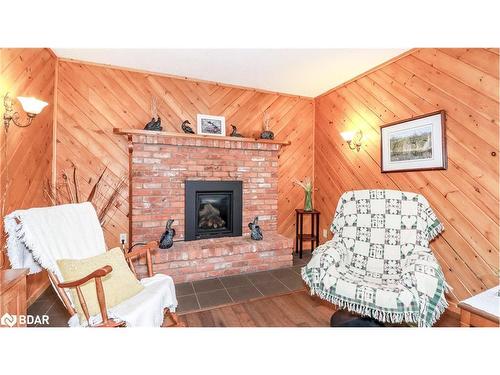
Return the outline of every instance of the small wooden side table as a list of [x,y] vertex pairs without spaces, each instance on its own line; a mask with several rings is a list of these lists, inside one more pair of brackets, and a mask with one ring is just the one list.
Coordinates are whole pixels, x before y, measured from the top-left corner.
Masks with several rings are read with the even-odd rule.
[[[316,210],[309,211],[305,211],[302,209],[296,209],[296,231],[295,252],[299,254],[299,258],[302,258],[303,252],[303,241],[311,241],[311,253],[315,247],[319,246],[319,222],[320,212]],[[303,225],[303,221],[304,215],[311,215],[311,232],[307,234],[304,234]]]
[[500,321],[500,298],[497,294],[500,288],[500,286],[497,286],[469,298],[459,303],[458,306],[461,310],[460,319],[460,323],[462,327],[499,327]]
[[25,323],[21,323],[17,317],[21,315],[25,316],[27,312],[26,279],[28,269],[8,269],[4,270],[0,270],[0,318],[4,316],[7,313],[13,316],[14,320],[10,319],[5,321],[5,326],[12,326],[8,323],[12,322],[13,326],[20,327],[25,326]]

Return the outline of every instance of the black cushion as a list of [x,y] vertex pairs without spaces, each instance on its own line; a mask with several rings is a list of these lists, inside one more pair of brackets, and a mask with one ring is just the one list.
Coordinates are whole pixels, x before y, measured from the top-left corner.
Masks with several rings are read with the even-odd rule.
[[330,327],[384,327],[384,324],[372,318],[368,317],[360,316],[352,314],[346,310],[339,310],[334,313],[331,318],[330,323]]

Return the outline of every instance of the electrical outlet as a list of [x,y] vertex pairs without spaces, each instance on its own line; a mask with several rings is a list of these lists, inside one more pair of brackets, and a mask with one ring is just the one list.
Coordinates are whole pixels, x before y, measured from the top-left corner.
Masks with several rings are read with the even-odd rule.
[[119,239],[121,244],[123,244],[127,243],[127,234],[125,233],[120,233]]
[[328,233],[327,229],[323,229],[323,237],[326,239],[328,237]]

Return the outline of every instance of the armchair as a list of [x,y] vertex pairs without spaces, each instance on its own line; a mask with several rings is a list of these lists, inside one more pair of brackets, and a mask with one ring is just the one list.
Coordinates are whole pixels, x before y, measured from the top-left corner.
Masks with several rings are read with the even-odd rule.
[[400,323],[405,322],[422,326],[432,326],[448,306],[445,296],[448,287],[441,269],[429,246],[430,242],[444,229],[424,197],[418,194],[391,190],[359,190],[344,193],[340,198],[331,227],[334,238],[315,249],[311,260],[302,270],[302,276],[311,292],[341,308],[388,323]]

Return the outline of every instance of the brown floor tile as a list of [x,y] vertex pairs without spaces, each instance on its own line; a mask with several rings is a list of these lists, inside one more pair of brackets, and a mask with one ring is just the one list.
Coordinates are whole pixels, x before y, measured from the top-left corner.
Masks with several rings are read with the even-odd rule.
[[270,272],[273,276],[281,280],[281,279],[296,276],[296,273],[293,271],[291,267],[287,268],[284,268],[272,270]]
[[235,275],[233,276],[221,277],[220,280],[224,286],[226,288],[230,288],[244,286],[248,286],[252,285],[249,279],[244,275]]
[[207,292],[201,293],[197,293],[198,300],[201,308],[211,307],[229,303],[233,302],[228,293],[225,289],[220,289],[218,290],[214,290]]
[[245,286],[241,286],[230,288],[227,289],[227,290],[230,296],[233,300],[235,302],[239,302],[247,300],[254,298],[261,297],[262,295],[256,287],[252,285],[243,285]]
[[188,282],[184,283],[180,283],[175,285],[176,295],[177,297],[181,296],[190,295],[195,293],[193,286],[191,282]]
[[277,280],[276,279],[269,271],[264,271],[262,272],[258,272],[245,275],[247,276],[247,278],[254,284]]
[[200,308],[196,295],[192,294],[190,295],[177,297],[178,302],[178,306],[176,312],[179,313],[184,313],[184,312],[197,310]]
[[201,280],[193,282],[194,289],[196,293],[200,293],[217,290],[220,289],[224,289],[224,287],[220,280],[218,278],[214,278],[214,279]]
[[295,274],[290,277],[282,278],[280,280],[285,286],[291,290],[298,290],[303,289],[307,286],[306,285],[299,274]]
[[312,254],[310,250],[304,250],[303,253],[303,258],[301,259],[298,254],[293,253],[293,266],[300,265],[302,266],[307,264],[310,260],[312,256]]
[[285,285],[278,280],[275,279],[267,282],[257,283],[255,285],[258,290],[265,296],[270,296],[274,294],[279,294],[288,292],[289,290]]
[[293,266],[291,269],[296,273],[300,275],[301,275],[301,270],[303,266]]

